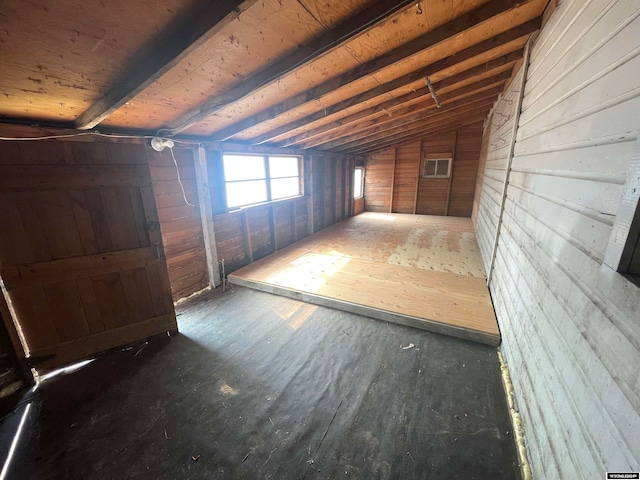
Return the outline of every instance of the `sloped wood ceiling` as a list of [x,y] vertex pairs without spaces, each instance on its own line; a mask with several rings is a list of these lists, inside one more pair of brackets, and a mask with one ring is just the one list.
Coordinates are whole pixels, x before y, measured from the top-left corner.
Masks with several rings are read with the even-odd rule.
[[[431,0],[420,2],[377,0],[264,0],[258,1],[160,0],[35,0],[0,3],[0,94],[0,115],[5,122],[38,123],[104,131],[143,132],[169,137],[180,136],[364,154],[423,136],[427,132],[450,130],[484,118],[522,56],[524,46],[530,35],[541,27],[541,17],[548,0]],[[440,103],[439,109],[425,84],[428,77]]]

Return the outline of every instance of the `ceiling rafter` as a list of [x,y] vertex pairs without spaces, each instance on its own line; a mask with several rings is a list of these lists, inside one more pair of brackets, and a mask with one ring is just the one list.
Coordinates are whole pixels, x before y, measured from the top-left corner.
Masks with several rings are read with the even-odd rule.
[[493,104],[479,104],[476,108],[442,119],[433,119],[419,127],[397,131],[392,134],[382,136],[370,139],[365,142],[355,142],[347,148],[334,149],[332,153],[354,153],[364,151],[368,151],[374,146],[378,146],[388,142],[388,144],[392,145],[404,142],[407,137],[424,136],[431,134],[435,129],[444,127],[444,125],[455,124],[477,116],[485,116]]
[[485,119],[489,109],[484,110],[479,110],[470,116],[460,117],[440,123],[432,128],[427,132],[422,130],[416,133],[401,135],[377,142],[361,148],[346,150],[340,153],[355,155],[368,155],[391,148],[395,146],[399,146],[407,143],[428,138],[429,136],[459,129],[465,126],[482,121]]
[[380,118],[372,124],[352,132],[347,136],[320,144],[320,149],[325,149],[330,150],[341,145],[346,144],[364,137],[381,133],[388,129],[402,127],[412,122],[422,120],[429,117],[441,115],[446,112],[464,107],[464,106],[477,101],[496,96],[502,91],[502,85],[485,90],[466,90],[466,96],[456,101],[452,101],[448,104],[443,104],[443,107],[439,109],[431,101],[426,104],[413,105],[395,113],[393,117]]
[[77,118],[74,123],[77,129],[89,129],[94,127],[176,65],[192,51],[201,45],[227,25],[253,4],[257,0],[220,0],[216,2],[201,0],[191,9],[181,13],[162,31],[133,55],[121,70],[121,75],[113,84],[107,93],[100,98]]
[[331,148],[347,142],[351,139],[356,139],[360,136],[366,135],[371,131],[378,131],[386,125],[393,123],[394,125],[423,119],[427,116],[432,116],[469,103],[479,98],[484,98],[492,94],[485,91],[493,92],[502,89],[506,78],[498,78],[496,79],[487,79],[487,81],[480,81],[467,87],[463,87],[441,96],[441,108],[437,107],[430,97],[426,98],[423,102],[411,105],[395,111],[388,117],[379,117],[363,124],[357,128],[352,127],[329,136],[311,146],[305,146],[301,148],[314,148],[318,146],[322,148]]
[[[318,99],[335,90],[377,72],[406,58],[416,54],[465,31],[478,26],[498,15],[503,14],[523,4],[513,0],[496,0],[485,4],[432,30],[424,35],[386,53],[347,72],[331,79],[287,100],[211,134],[212,140],[219,141],[227,140],[248,129],[277,117],[297,107]],[[182,124],[181,129],[185,129],[189,127]]]
[[[334,140],[353,133],[355,128],[360,128],[364,123],[373,122],[378,118],[387,115],[392,118],[396,113],[395,109],[400,108],[408,102],[424,98],[426,102],[430,97],[429,89],[424,87],[384,103],[345,118],[345,122],[336,122],[340,125],[331,124],[327,128],[304,140],[293,143],[289,143],[281,146],[298,146],[302,148],[311,148],[330,140]],[[447,92],[438,96],[442,103],[458,97],[462,94],[479,89],[487,85],[493,86],[497,83],[508,79],[511,75],[511,69],[513,62],[507,64],[509,68],[489,77],[483,78],[478,81]],[[432,84],[437,91],[446,87],[455,86],[465,80],[476,77],[478,73],[471,75],[468,70],[462,74],[450,78],[458,77],[455,83],[445,81]],[[435,103],[430,101],[431,108],[436,108]]]
[[174,135],[205,119],[235,102],[250,95],[258,89],[263,88],[276,82],[283,77],[297,70],[339,47],[351,38],[361,35],[382,22],[387,20],[415,3],[413,0],[379,0],[318,37],[248,78],[242,81],[227,91],[209,98],[206,102],[187,114],[174,121],[166,128],[161,130],[169,134]]
[[354,155],[371,155],[378,152],[386,150],[395,146],[400,146],[418,140],[428,139],[429,136],[436,135],[448,132],[453,132],[465,126],[483,121],[486,117],[487,111],[461,120],[454,120],[450,122],[446,122],[438,126],[433,128],[426,134],[424,132],[416,133],[386,142],[382,142],[374,147],[370,146],[365,149],[358,150],[353,153],[344,153]]
[[315,121],[320,120],[346,109],[368,101],[428,76],[489,52],[503,45],[528,36],[539,29],[541,25],[540,19],[534,19],[460,51],[448,57],[422,67],[413,72],[340,102],[283,126],[273,130],[250,141],[255,144],[269,143],[278,137],[311,124]]
[[356,140],[329,149],[329,151],[341,152],[357,146],[362,146],[380,141],[387,137],[395,136],[397,135],[401,136],[422,131],[426,134],[426,130],[434,125],[440,125],[443,121],[455,118],[463,118],[471,112],[475,112],[477,109],[490,108],[496,100],[497,94],[492,97],[488,97],[484,99],[480,99],[468,104],[462,105],[444,112],[437,113],[433,115],[401,125],[397,125],[362,137]]

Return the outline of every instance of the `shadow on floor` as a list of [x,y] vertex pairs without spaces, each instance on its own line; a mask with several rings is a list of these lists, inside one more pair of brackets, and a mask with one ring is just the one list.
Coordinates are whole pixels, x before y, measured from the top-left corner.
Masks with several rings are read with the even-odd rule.
[[106,355],[72,374],[58,376],[44,383],[0,426],[0,441],[7,450],[26,404],[32,404],[7,478],[54,479],[347,478],[416,478],[519,479],[517,462],[495,348],[488,347],[241,288],[224,293],[213,291],[178,309],[180,334],[174,338],[155,338],[146,345]]

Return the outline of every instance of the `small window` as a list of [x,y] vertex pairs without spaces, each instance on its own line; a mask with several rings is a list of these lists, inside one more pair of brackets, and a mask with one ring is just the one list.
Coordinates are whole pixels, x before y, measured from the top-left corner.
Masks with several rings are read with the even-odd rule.
[[435,158],[431,158],[427,157],[424,159],[423,178],[447,178],[450,176],[451,158],[449,157]]
[[358,199],[363,197],[364,181],[364,167],[356,167],[354,171],[354,178],[353,189],[354,199]]
[[223,158],[227,204],[230,209],[278,200],[301,195],[300,170],[300,158],[293,156],[245,155],[224,154]]

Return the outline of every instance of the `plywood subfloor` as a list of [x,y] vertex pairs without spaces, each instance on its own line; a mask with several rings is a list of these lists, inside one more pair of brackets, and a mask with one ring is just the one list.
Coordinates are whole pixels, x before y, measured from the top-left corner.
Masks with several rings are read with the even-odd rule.
[[500,335],[486,283],[482,262],[470,219],[464,218],[366,213],[339,223],[235,272],[227,278],[232,283],[368,316],[493,345],[499,345]]

